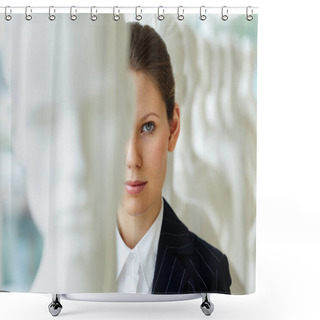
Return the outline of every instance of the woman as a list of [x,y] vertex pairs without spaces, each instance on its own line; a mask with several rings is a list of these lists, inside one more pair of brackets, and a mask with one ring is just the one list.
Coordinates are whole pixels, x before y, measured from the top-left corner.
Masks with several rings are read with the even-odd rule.
[[167,164],[167,153],[174,151],[180,132],[180,113],[179,106],[175,102],[175,86],[170,59],[165,44],[159,35],[150,26],[142,26],[138,23],[131,23],[130,28],[130,67],[136,86],[136,107],[134,127],[126,148],[126,163],[124,191],[117,217],[117,262],[118,292],[132,292],[166,294],[213,292],[230,293],[231,281],[227,257],[191,232],[187,228],[178,218],[170,206],[162,196],[162,190],[165,180]]

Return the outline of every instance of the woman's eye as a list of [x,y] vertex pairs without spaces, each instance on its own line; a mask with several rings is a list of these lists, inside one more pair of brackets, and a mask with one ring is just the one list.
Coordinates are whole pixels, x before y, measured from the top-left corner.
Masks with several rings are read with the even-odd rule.
[[142,128],[142,132],[145,133],[153,133],[155,126],[156,125],[152,122],[148,122],[144,124]]

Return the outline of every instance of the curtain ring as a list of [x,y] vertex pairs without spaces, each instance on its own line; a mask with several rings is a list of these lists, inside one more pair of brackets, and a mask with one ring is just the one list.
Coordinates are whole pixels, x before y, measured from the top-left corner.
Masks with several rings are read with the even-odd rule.
[[[252,21],[253,19],[253,10],[251,6],[248,6],[246,9],[246,20],[248,21]],[[251,9],[251,13],[249,15],[249,8]]]
[[[136,15],[135,19],[138,21],[142,20],[142,8],[139,6],[138,5],[135,9],[135,17]],[[140,14],[138,14],[138,7],[140,10]]]
[[[116,7],[113,7],[113,20],[116,21],[120,20],[120,15],[119,17],[120,9],[119,11],[118,6],[114,6]],[[117,8],[118,12],[117,15],[115,12]]]
[[205,7],[206,6],[201,6],[200,9],[200,20],[204,21],[204,19],[205,21],[207,17],[206,15],[207,11]]
[[74,12],[77,13],[77,10],[75,6],[71,6],[70,9],[70,18],[73,22],[74,21],[77,19],[77,15],[73,13],[73,8],[74,10]]
[[[120,20],[120,15],[119,17],[120,9],[119,11],[118,6],[114,6],[116,7],[113,7],[113,20],[116,21]],[[117,8],[118,13],[116,14],[115,12]]]
[[177,10],[177,17],[179,21],[185,20],[184,19],[184,10],[183,6],[179,6]]
[[95,14],[93,14],[93,8],[97,8],[94,6],[92,7],[91,8],[90,15],[91,15],[90,19],[93,21],[96,21],[97,19],[97,9],[95,9]]
[[[8,15],[8,10],[10,7],[11,6],[6,6],[5,9],[5,19],[6,21],[10,21],[12,18],[12,17],[9,13]],[[12,12],[11,8],[10,10],[10,14]]]
[[49,9],[49,19],[50,21],[54,21],[56,18],[56,17],[53,13],[52,15],[52,10],[55,14],[56,10],[55,12],[54,6],[50,6]]
[[[164,15],[164,11],[163,6],[159,6],[158,9],[158,19],[159,21],[163,21],[165,17]],[[160,8],[162,8],[162,14],[160,14]]]
[[227,6],[223,6],[221,10],[221,18],[223,21],[227,21],[228,19],[228,10]]
[[29,13],[32,13],[32,10],[30,6],[27,6],[25,9],[25,18],[28,22],[29,21],[32,19],[32,15]]

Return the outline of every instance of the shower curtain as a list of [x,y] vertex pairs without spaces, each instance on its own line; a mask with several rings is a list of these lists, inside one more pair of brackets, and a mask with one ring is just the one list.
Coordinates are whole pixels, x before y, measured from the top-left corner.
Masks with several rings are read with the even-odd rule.
[[[187,258],[175,257],[170,276],[185,263],[189,262],[190,268],[181,269],[180,290],[182,281],[187,281],[185,293],[199,292],[192,279],[220,279],[223,273],[232,294],[247,294],[255,291],[255,269],[256,213],[255,206],[256,184],[256,105],[257,14],[246,20],[245,8],[243,13],[225,16],[218,14],[208,14],[199,19],[199,14],[178,15],[170,14],[142,14],[142,20],[135,14],[98,14],[92,19],[92,14],[77,14],[76,19],[68,14],[56,14],[55,19],[48,19],[48,13],[36,13],[29,22],[24,14],[13,14],[10,21],[0,19],[0,290],[60,293],[119,292],[119,251],[118,237],[125,239],[120,224],[119,213],[126,190],[134,188],[134,201],[149,188],[135,185],[124,186],[128,164],[128,145],[136,126],[139,95],[135,76],[129,61],[130,42],[132,38],[130,26],[135,22],[143,26],[150,26],[165,43],[174,75],[175,89],[174,100],[179,107],[180,132],[173,152],[168,152],[162,196],[161,208],[163,215],[158,226],[161,240],[164,222],[168,220],[177,247],[184,234],[192,235],[192,244],[200,243]],[[157,131],[147,136],[146,130],[157,128],[157,119],[144,124],[138,135],[142,139],[155,139]],[[219,266],[213,266],[209,257],[203,255],[200,246],[208,248],[219,262]],[[185,229],[181,235],[167,215],[170,210]],[[133,265],[128,262],[126,274],[121,281],[127,281],[136,276]],[[159,93],[159,86],[147,71],[146,84]],[[155,258],[161,250],[154,238],[150,243],[156,249]],[[163,253],[163,261],[153,261],[160,268],[168,253]],[[141,156],[139,168],[147,165],[147,160]],[[148,293],[171,293],[166,291],[152,290]],[[134,236],[139,233],[138,229],[133,229]],[[197,265],[192,260],[197,254]],[[187,248],[192,245],[187,242],[183,245]],[[215,292],[205,283],[209,292]],[[156,282],[156,276],[148,282]]]

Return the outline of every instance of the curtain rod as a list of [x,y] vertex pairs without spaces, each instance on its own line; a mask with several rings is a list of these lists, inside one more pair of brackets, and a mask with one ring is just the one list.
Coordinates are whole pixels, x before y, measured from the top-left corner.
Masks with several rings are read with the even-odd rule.
[[201,6],[197,7],[179,6],[172,7],[166,6],[153,7],[141,6],[134,7],[126,6],[116,6],[112,7],[110,6],[106,7],[100,6],[73,6],[69,7],[63,6],[24,6],[26,7],[18,6],[0,6],[0,13],[5,14],[22,14],[31,13],[35,14],[52,12],[57,13],[66,13],[89,14],[93,12],[96,14],[105,14],[118,12],[116,14],[133,14],[137,13],[137,9],[141,15],[141,13],[148,14],[156,14],[160,12],[164,14],[176,14],[179,12],[185,14],[195,14],[200,12],[207,14],[220,14],[223,12],[229,14],[258,14],[258,6],[219,6],[221,7]]

